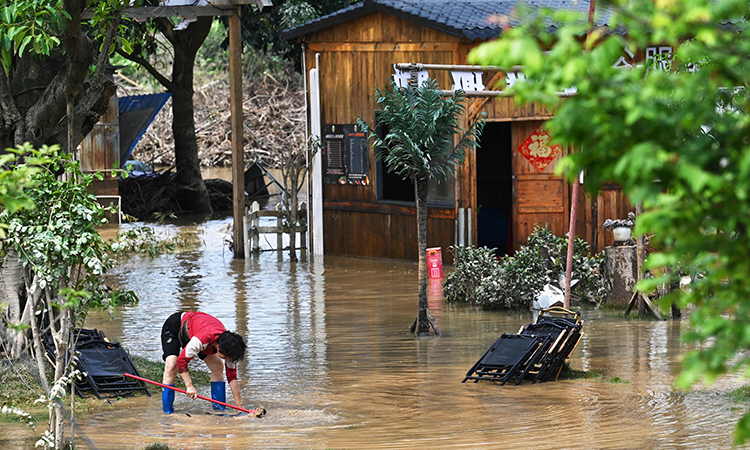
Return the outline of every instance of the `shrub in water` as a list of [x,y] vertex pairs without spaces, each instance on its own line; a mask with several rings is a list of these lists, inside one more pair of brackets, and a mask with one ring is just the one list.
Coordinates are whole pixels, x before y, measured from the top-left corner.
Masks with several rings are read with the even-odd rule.
[[471,247],[459,246],[450,248],[454,258],[455,271],[449,275],[443,285],[444,295],[448,301],[461,303],[482,304],[482,297],[477,297],[477,291],[480,286],[489,283],[486,279],[496,278],[499,264],[494,255],[495,249],[484,247],[477,248]]
[[[534,298],[550,280],[558,280],[559,275],[564,274],[567,254],[567,239],[553,234],[548,227],[538,226],[529,238],[528,243],[511,256],[506,256],[499,260],[494,257],[494,248],[452,247],[456,270],[447,277],[444,286],[444,295],[448,301],[475,304],[487,309],[520,309],[529,308]],[[604,296],[603,256],[590,256],[590,245],[577,237],[574,243],[573,271],[572,278],[579,280],[573,291],[580,298],[590,301],[595,301]],[[541,248],[547,248],[550,258],[550,266],[548,270],[541,255]]]

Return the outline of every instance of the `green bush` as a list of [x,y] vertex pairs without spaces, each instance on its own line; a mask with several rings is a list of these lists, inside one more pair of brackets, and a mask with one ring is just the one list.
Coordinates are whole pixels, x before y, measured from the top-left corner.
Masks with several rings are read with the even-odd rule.
[[478,297],[476,293],[480,286],[490,283],[493,278],[497,278],[497,273],[500,265],[494,255],[494,250],[486,247],[475,248],[471,247],[459,246],[449,248],[454,257],[455,271],[449,275],[443,285],[444,295],[448,301],[461,303],[482,304],[480,299],[485,297]]
[[[528,243],[511,256],[506,256],[498,260],[494,255],[494,248],[452,247],[456,270],[448,276],[443,286],[446,299],[451,302],[476,304],[486,309],[522,309],[529,308],[534,298],[550,280],[556,281],[560,275],[565,273],[567,250],[567,239],[553,234],[548,227],[538,226],[528,239]],[[573,294],[582,299],[594,302],[603,297],[605,293],[603,270],[604,264],[603,256],[590,256],[590,245],[577,237],[574,243],[573,267],[572,278],[580,280],[573,289]],[[546,268],[541,253],[541,248],[547,248],[550,259],[550,268]]]

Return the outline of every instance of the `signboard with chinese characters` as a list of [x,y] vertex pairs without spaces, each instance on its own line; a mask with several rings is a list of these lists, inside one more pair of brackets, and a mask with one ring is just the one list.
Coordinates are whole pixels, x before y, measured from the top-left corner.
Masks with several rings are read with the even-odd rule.
[[[675,50],[670,46],[647,46],[644,51],[637,54],[627,48],[623,48],[623,53],[612,67],[619,68],[627,68],[640,67],[645,64],[661,70],[670,70]],[[451,70],[451,76],[453,81],[452,90],[460,89],[468,93],[485,91],[487,87],[483,80],[484,73],[480,71]],[[407,88],[411,74],[409,71],[401,70],[394,64],[392,78],[397,87]],[[505,83],[510,89],[516,82],[526,80],[525,75],[520,71],[505,73]],[[422,69],[416,73],[417,83],[420,87],[430,76],[428,70]],[[574,87],[563,89],[568,94],[574,93],[578,90]],[[692,72],[697,70],[694,64],[687,64],[687,69]]]
[[324,171],[323,180],[325,184],[356,185],[369,185],[369,156],[365,133],[359,130],[357,124],[334,124],[323,126],[323,139],[324,143],[323,152]]
[[559,145],[550,145],[551,136],[545,130],[538,128],[518,147],[518,151],[539,171],[543,171],[556,157],[562,153],[562,147]]

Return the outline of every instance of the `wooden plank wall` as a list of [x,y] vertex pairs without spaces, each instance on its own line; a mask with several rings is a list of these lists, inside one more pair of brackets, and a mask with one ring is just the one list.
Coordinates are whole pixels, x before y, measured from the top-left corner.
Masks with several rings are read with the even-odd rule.
[[514,99],[510,98],[495,98],[485,105],[484,110],[487,113],[489,121],[506,121],[529,120],[542,120],[552,117],[553,113],[547,108],[541,105],[534,103],[528,105],[520,106],[516,104]]
[[554,174],[554,169],[557,163],[563,155],[559,156],[551,163],[541,171],[532,165],[517,149],[535,130],[543,125],[543,121],[525,121],[512,123],[512,157],[514,178],[513,187],[513,238],[514,250],[524,244],[537,225],[549,224],[550,228],[556,235],[563,236],[568,231],[569,215],[569,193],[568,184],[561,177]]
[[108,109],[91,131],[83,140],[80,145],[80,159],[82,172],[89,173],[103,171],[104,177],[103,181],[95,180],[92,184],[91,188],[95,195],[118,195],[118,176],[113,176],[111,171],[119,161],[120,145],[118,102],[117,96],[112,96],[109,101]]
[[[412,208],[405,209],[401,214],[390,211],[364,211],[352,208],[327,206],[324,215],[324,227],[326,231],[325,246],[327,254],[334,254],[378,258],[417,260],[417,231],[416,218]],[[447,250],[453,244],[454,222],[452,211],[446,211],[442,214],[436,214],[433,208],[428,215],[428,247],[443,247],[443,261],[447,264],[452,262]],[[335,235],[328,230],[337,230]]]
[[[322,54],[320,58],[321,70],[320,74],[321,92],[322,123],[337,124],[355,123],[360,116],[373,126],[375,113],[378,107],[372,98],[375,88],[383,89],[390,79],[393,61],[423,61],[429,63],[451,64],[454,53],[447,51],[426,51],[404,52],[388,51],[384,52],[372,50],[370,51],[329,51]],[[329,200],[355,200],[367,202],[377,201],[376,196],[377,177],[375,171],[375,154],[370,152],[371,183],[369,187],[333,185],[324,185],[324,199]],[[440,83],[447,83],[448,73],[443,71],[438,78]]]
[[592,253],[598,253],[615,242],[611,232],[603,229],[602,225],[606,219],[626,219],[629,212],[635,212],[635,207],[629,203],[620,187],[615,184],[608,184],[603,186],[596,196],[589,193],[583,193],[583,188],[579,203],[579,208],[576,225],[577,229],[576,235],[590,242]]

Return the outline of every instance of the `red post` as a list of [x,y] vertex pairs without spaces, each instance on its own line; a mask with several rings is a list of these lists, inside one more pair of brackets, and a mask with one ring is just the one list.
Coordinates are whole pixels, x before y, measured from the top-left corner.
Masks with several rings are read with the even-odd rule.
[[[571,202],[570,223],[568,237],[567,259],[566,263],[564,305],[564,309],[569,309],[570,303],[570,298],[572,271],[572,264],[575,236],[575,227],[577,216],[577,208],[579,192],[579,176],[577,176],[572,187]],[[588,19],[587,41],[593,31],[596,6],[596,0],[590,0]]]
[[565,280],[564,308],[569,310],[570,304],[571,281],[572,275],[572,265],[574,249],[575,233],[575,229],[577,214],[577,207],[579,191],[579,181],[577,176],[572,187],[571,209],[570,216],[570,223],[568,235],[569,242],[568,240]]
[[426,250],[428,269],[429,279],[443,279],[442,257],[441,250],[440,246],[435,248],[429,248]]

